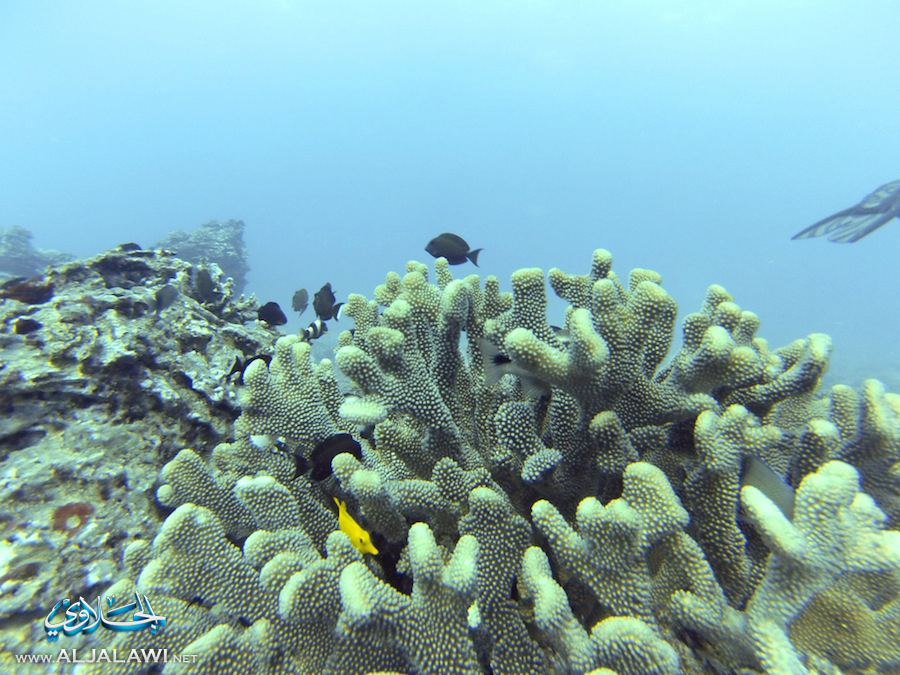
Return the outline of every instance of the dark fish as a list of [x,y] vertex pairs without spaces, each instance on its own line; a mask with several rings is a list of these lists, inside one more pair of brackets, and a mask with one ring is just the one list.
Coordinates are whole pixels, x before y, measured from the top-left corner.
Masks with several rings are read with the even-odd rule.
[[311,454],[312,471],[310,476],[315,480],[323,480],[332,473],[332,461],[336,455],[343,453],[349,453],[358,459],[362,458],[360,443],[355,440],[350,433],[338,433],[327,438],[316,446]]
[[894,218],[900,218],[900,179],[879,187],[855,206],[843,210],[815,223],[793,236],[792,239],[801,239],[825,236],[832,242],[849,243],[858,241]]
[[292,306],[293,310],[301,314],[308,308],[308,292],[304,287],[295,292],[292,298]]
[[325,480],[332,472],[332,461],[337,454],[348,453],[361,460],[361,445],[348,433],[338,433],[327,438],[318,444],[312,451],[308,460],[298,453],[292,453],[292,458],[295,463],[295,473],[291,480],[311,469],[310,477],[314,480],[319,481]]
[[435,258],[442,257],[446,258],[449,264],[455,265],[465,263],[467,259],[477,266],[477,257],[482,248],[471,250],[466,241],[457,235],[450,233],[443,233],[431,240],[424,249]]
[[335,303],[335,297],[330,283],[326,283],[314,296],[313,306],[317,316],[323,321],[327,321],[333,318],[338,321],[340,314],[340,310],[344,303]]
[[291,459],[294,461],[295,465],[294,473],[289,480],[292,481],[301,475],[305,474],[309,470],[310,466],[307,460],[299,453],[293,451],[290,455]]
[[301,339],[307,342],[309,342],[320,337],[327,332],[327,325],[320,319],[315,319],[300,335]]
[[120,251],[127,252],[131,252],[135,251],[142,250],[142,248],[139,244],[132,242],[128,242],[122,244],[118,247]]
[[263,360],[267,366],[271,363],[272,357],[269,355],[256,355],[244,361],[238,356],[235,357],[235,362],[225,378],[227,380],[231,378],[234,374],[238,374],[237,384],[243,385],[243,376],[246,369],[249,364],[256,360]]
[[287,319],[280,307],[276,302],[268,302],[258,309],[258,319],[272,326],[279,326],[287,323]]
[[491,386],[498,383],[501,378],[507,374],[515,375],[520,381],[523,395],[527,398],[541,398],[547,396],[550,392],[550,386],[545,382],[511,360],[509,356],[503,353],[489,340],[482,337],[479,342],[481,351],[486,385]]
[[235,361],[230,371],[226,374],[225,379],[228,380],[235,374],[239,374],[239,383],[243,385],[242,378],[243,374],[244,364],[242,360],[239,356],[235,356]]
[[178,290],[171,284],[167,284],[155,292],[156,314],[160,313],[167,308],[172,305],[179,295]]
[[205,267],[196,269],[194,275],[194,286],[196,290],[198,299],[202,302],[212,302],[217,299],[218,293],[216,289],[216,285],[209,270]]
[[385,581],[398,591],[407,596],[411,595],[412,589],[412,577],[396,569],[407,540],[403,540],[402,544],[392,543],[381,533],[374,531],[371,534],[372,543],[379,552],[375,557],[378,562]]

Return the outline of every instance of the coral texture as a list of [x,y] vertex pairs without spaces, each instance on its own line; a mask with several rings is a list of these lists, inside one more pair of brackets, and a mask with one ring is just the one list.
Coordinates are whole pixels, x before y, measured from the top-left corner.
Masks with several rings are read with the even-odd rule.
[[238,294],[246,288],[247,275],[250,270],[248,262],[248,252],[243,237],[245,226],[242,220],[229,220],[224,222],[211,221],[202,225],[191,231],[172,231],[153,247],[172,250],[182,259],[198,265],[213,263],[219,266],[224,273],[233,279],[234,287]]
[[31,277],[42,273],[47,266],[61,263],[72,260],[74,256],[54,250],[44,250],[35,248],[31,242],[33,236],[31,232],[23,227],[14,226],[6,229],[0,229],[0,281],[5,281],[11,278],[26,277]]
[[[0,423],[0,584],[0,653],[5,657],[26,646],[48,647],[46,639],[32,639],[33,617],[76,592],[92,598],[123,574],[119,562],[126,547],[135,537],[150,539],[159,531],[160,511],[154,495],[160,468],[185,447],[204,448],[230,438],[238,412],[236,384],[226,376],[235,359],[269,351],[276,334],[255,322],[255,301],[235,296],[232,283],[214,266],[208,266],[209,280],[221,300],[219,305],[203,302],[196,287],[197,268],[164,251],[119,249],[50,268],[43,275],[6,286],[0,294],[0,403],[3,413]],[[156,301],[164,288],[172,301],[164,307]],[[30,330],[19,330],[26,321]]]
[[[278,339],[271,362],[256,361],[246,370],[233,442],[182,450],[162,471],[156,499],[171,512],[155,539],[130,544],[118,592],[141,591],[171,613],[171,620],[151,642],[174,653],[196,654],[197,663],[167,665],[162,672],[355,673],[525,673],[836,672],[840,669],[900,669],[894,636],[900,604],[900,535],[897,531],[900,399],[869,380],[858,393],[844,386],[818,391],[831,347],[827,336],[815,334],[774,351],[756,334],[761,322],[717,286],[710,287],[702,309],[685,317],[681,345],[672,351],[677,307],[653,271],[633,270],[626,285],[613,273],[611,254],[599,249],[586,276],[549,271],[550,287],[568,303],[562,332],[548,324],[545,274],[536,268],[517,271],[507,294],[493,277],[452,279],[446,260],[437,258],[433,282],[425,265],[409,262],[405,275],[390,274],[371,299],[351,294],[345,309],[356,329],[341,334],[334,360],[311,361],[309,345],[295,335]],[[313,480],[294,456],[314,462],[313,448],[338,432],[353,433],[360,446],[359,456],[338,454],[327,477]],[[370,531],[379,554],[361,554],[339,530],[332,499],[345,501],[354,519]],[[771,487],[785,479],[794,489],[793,509],[785,512]],[[120,650],[146,643],[147,637],[125,632],[114,637]],[[748,477],[753,462],[770,467],[769,483]],[[115,664],[81,666],[84,673],[116,671]],[[506,372],[498,381],[484,370],[496,367]],[[341,389],[335,365],[350,384]]]

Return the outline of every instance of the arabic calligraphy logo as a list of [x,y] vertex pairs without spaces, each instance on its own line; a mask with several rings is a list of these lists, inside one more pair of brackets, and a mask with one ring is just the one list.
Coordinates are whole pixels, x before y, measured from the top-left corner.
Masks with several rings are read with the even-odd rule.
[[[155,636],[159,626],[166,625],[166,617],[154,614],[148,598],[136,592],[134,594],[135,601],[110,610],[103,616],[99,595],[96,602],[96,609],[82,597],[72,604],[68,598],[57,603],[45,619],[44,626],[48,641],[54,641],[58,639],[60,631],[68,637],[80,632],[86,634],[93,633],[101,623],[105,628],[116,631],[133,631],[149,627]],[[65,609],[66,620],[58,623],[50,622],[61,607]],[[133,613],[131,620],[117,621],[112,618],[133,610],[138,610]],[[110,608],[115,601],[115,596],[107,596],[106,601]]]

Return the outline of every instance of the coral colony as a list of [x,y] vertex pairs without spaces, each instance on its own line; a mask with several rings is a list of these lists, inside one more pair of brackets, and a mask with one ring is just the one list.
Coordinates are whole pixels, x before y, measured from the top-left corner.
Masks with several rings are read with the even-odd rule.
[[[569,304],[555,331],[547,318],[546,275],[539,269],[521,269],[512,276],[512,293],[500,292],[496,277],[453,279],[446,258],[436,259],[433,280],[426,265],[410,262],[404,276],[390,273],[371,299],[351,293],[343,310],[356,326],[340,333],[334,359],[314,360],[310,341],[295,335],[277,338],[270,359],[251,359],[237,388],[240,415],[211,452],[201,443],[172,452],[161,471],[154,498],[166,517],[158,531],[123,543],[123,565],[108,595],[145,595],[167,622],[151,640],[146,631],[106,633],[104,646],[121,650],[151,646],[197,656],[195,664],[167,663],[163,673],[591,673],[804,673],[900,669],[900,497],[900,398],[870,379],[858,391],[841,385],[819,390],[832,343],[819,333],[774,350],[756,335],[760,320],[712,285],[700,310],[685,317],[680,344],[671,352],[678,308],[653,271],[637,269],[620,281],[607,251],[597,250],[586,276],[549,270],[549,284]],[[338,434],[351,434],[360,449],[334,455],[330,472],[300,472],[295,462]],[[170,275],[183,297],[166,314],[195,307],[186,272],[174,269]],[[93,514],[72,504],[63,530],[69,541]],[[80,664],[80,673],[133,672],[133,665]],[[216,312],[217,334],[240,313],[221,301]],[[217,366],[224,376],[238,352],[230,350]],[[499,359],[513,370],[491,375]],[[246,339],[243,359],[259,348]]]

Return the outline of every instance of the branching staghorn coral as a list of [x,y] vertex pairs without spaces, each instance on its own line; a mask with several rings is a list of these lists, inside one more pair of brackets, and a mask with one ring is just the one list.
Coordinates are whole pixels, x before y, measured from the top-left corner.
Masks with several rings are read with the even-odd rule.
[[[256,360],[247,370],[235,441],[218,446],[210,459],[186,449],[163,469],[158,501],[174,510],[154,543],[131,547],[128,582],[178,613],[202,614],[203,632],[162,629],[156,642],[201,655],[192,672],[212,673],[239,666],[259,673],[523,673],[811,672],[826,667],[900,668],[872,617],[896,621],[900,582],[875,596],[872,579],[900,579],[900,535],[895,530],[900,407],[896,397],[868,381],[860,394],[839,386],[820,396],[816,389],[831,347],[827,336],[814,335],[773,352],[756,334],[760,322],[717,286],[710,287],[702,310],[685,318],[681,347],[664,363],[674,337],[676,306],[653,271],[633,270],[627,288],[615,277],[609,252],[596,251],[590,274],[579,276],[550,270],[550,285],[568,304],[565,341],[548,325],[544,274],[531,268],[514,273],[511,294],[501,293],[496,278],[452,280],[446,261],[437,259],[435,284],[422,264],[410,263],[405,276],[390,274],[371,300],[352,294],[346,308],[357,330],[341,334],[335,362],[352,384],[343,398],[329,360],[315,365],[298,337],[280,338],[271,365]],[[312,447],[337,431],[355,432],[362,456],[337,455],[332,476],[320,481],[295,474],[289,452],[308,457]],[[866,633],[844,651],[828,647],[830,586],[838,581],[848,592],[846,610]],[[785,515],[764,491],[743,483],[749,460],[763,462],[797,489],[794,516]],[[338,529],[330,499],[342,497],[385,551],[363,556]],[[495,384],[484,373],[486,339],[515,367]],[[544,382],[545,396],[532,396],[523,378]]]

